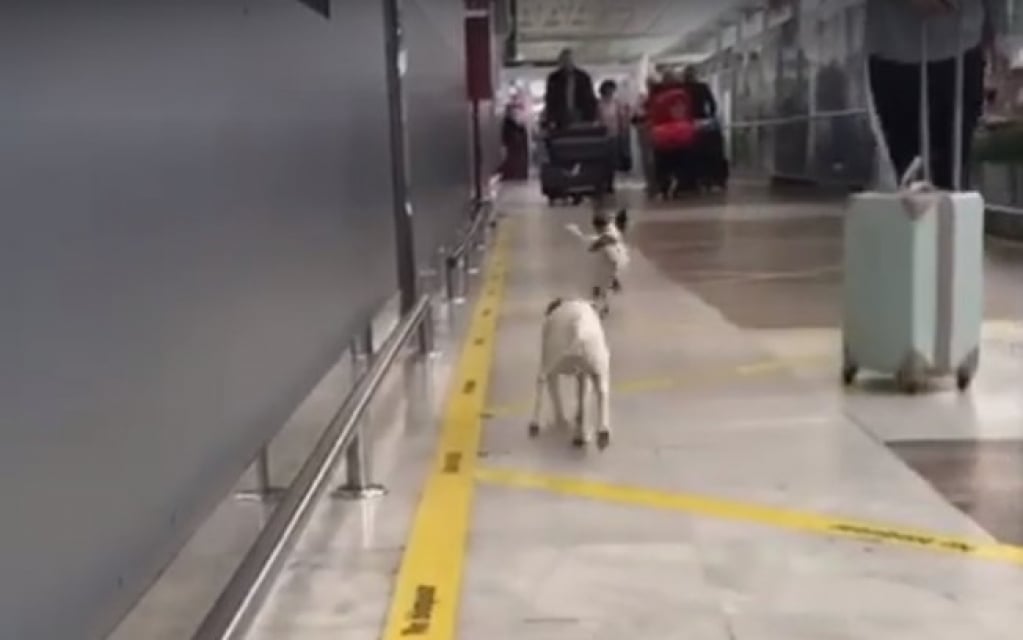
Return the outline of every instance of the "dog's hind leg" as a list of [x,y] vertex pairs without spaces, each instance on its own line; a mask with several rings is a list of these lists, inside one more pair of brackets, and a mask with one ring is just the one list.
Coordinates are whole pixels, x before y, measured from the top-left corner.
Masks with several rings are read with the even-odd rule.
[[597,402],[597,447],[602,450],[608,447],[611,441],[610,410],[610,382],[609,377],[606,372],[602,375],[596,375],[593,380]]
[[585,407],[588,377],[584,374],[580,373],[576,375],[577,391],[577,409],[575,419],[573,439],[573,444],[578,447],[584,446],[587,440],[585,425]]
[[556,424],[559,426],[567,425],[568,421],[564,410],[564,406],[560,391],[560,386],[558,376],[554,375],[546,375],[546,383],[555,416]]
[[538,376],[535,390],[532,418],[528,430],[530,437],[535,437],[539,435],[541,429],[540,424],[542,405],[542,397],[544,392],[545,380],[545,376]]

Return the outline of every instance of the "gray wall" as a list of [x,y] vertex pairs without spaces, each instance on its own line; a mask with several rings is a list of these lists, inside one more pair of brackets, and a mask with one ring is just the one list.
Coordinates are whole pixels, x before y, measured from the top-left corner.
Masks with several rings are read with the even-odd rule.
[[[339,354],[355,327],[395,289],[381,8],[378,2],[337,2],[330,22],[294,0],[10,0],[0,4],[0,502],[0,638],[26,640],[98,637],[117,619],[249,463],[260,442],[272,434]],[[426,244],[439,242],[467,190],[461,68],[450,18],[461,4],[453,0],[430,21],[413,2],[411,103],[416,197]]]
[[466,221],[471,194],[469,120],[469,109],[466,102],[463,22],[464,0],[405,0],[403,4],[408,66],[405,85],[410,149],[411,197],[414,209],[418,261],[424,265],[435,258],[437,246],[452,242],[451,228]]

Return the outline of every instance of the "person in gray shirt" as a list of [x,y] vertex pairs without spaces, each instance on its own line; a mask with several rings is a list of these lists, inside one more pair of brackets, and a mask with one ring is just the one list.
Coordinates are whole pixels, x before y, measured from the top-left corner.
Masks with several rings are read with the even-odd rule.
[[870,85],[873,103],[896,175],[901,176],[921,152],[920,81],[924,36],[927,44],[929,126],[932,182],[940,188],[951,189],[953,185],[953,121],[955,113],[955,59],[962,54],[964,71],[962,98],[963,155],[957,160],[962,163],[964,187],[967,183],[971,139],[983,109],[985,56],[998,51],[998,44],[1007,29],[1006,0],[866,0],[866,32]]

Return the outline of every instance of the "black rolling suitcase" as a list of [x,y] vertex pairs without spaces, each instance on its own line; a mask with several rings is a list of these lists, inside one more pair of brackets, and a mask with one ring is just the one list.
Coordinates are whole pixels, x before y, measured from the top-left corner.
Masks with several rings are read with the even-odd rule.
[[541,186],[543,193],[552,204],[560,200],[569,199],[578,204],[585,196],[606,192],[611,186],[617,160],[616,149],[608,135],[607,130],[603,125],[582,125],[550,133],[547,142],[548,159],[541,167]]
[[609,173],[604,167],[591,163],[578,163],[569,167],[565,167],[552,164],[546,164],[541,167],[541,185],[543,193],[552,204],[560,200],[570,200],[577,205],[585,196],[592,196],[608,191],[610,183]]
[[706,187],[717,187],[722,189],[726,188],[729,177],[729,165],[725,151],[725,145],[723,133],[718,123],[714,122],[702,130],[700,134],[699,154],[699,181]]

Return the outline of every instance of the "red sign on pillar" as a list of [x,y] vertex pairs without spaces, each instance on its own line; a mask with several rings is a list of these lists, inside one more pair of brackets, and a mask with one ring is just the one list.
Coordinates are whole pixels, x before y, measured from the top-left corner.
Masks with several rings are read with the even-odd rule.
[[473,101],[486,101],[494,98],[494,72],[493,41],[489,3],[484,0],[466,0],[465,36],[466,81],[468,98]]

